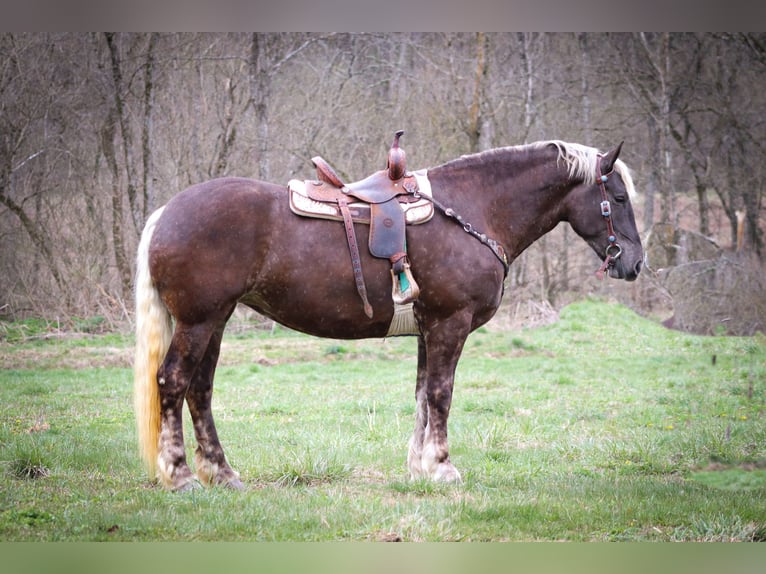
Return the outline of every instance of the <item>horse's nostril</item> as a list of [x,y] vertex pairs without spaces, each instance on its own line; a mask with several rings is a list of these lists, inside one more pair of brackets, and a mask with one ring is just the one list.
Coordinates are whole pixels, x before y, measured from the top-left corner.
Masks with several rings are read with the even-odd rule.
[[638,260],[634,267],[634,269],[637,276],[640,272],[642,268],[642,260]]

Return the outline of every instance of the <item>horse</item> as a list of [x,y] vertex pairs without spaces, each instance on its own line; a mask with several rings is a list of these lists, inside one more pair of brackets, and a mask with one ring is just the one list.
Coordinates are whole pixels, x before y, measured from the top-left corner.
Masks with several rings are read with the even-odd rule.
[[[215,485],[243,489],[239,474],[227,462],[212,415],[213,381],[225,326],[238,304],[243,304],[282,325],[309,335],[339,339],[385,338],[395,312],[389,263],[362,250],[360,257],[372,312],[369,317],[360,303],[345,243],[344,226],[336,221],[303,218],[289,210],[287,186],[244,178],[226,177],[192,185],[150,215],[139,241],[136,278],[136,351],[134,369],[134,396],[140,451],[150,477],[172,491]],[[438,208],[428,223],[406,226],[407,255],[421,292],[411,306],[414,327],[410,334],[417,337],[416,413],[406,461],[410,477],[460,483],[462,477],[449,456],[447,427],[456,369],[467,335],[491,319],[501,303],[508,267],[523,251],[560,222],[567,222],[602,261],[599,274],[629,281],[636,280],[645,258],[631,203],[636,190],[627,165],[618,158],[623,143],[604,153],[586,145],[546,140],[527,145],[502,147],[467,155],[415,173],[430,183],[432,201]],[[186,460],[182,422],[184,400],[188,406],[196,437],[195,476]],[[362,245],[369,227],[355,224]]]

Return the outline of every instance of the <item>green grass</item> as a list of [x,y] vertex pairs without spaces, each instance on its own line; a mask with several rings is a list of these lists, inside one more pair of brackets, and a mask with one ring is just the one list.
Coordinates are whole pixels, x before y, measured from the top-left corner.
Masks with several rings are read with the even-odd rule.
[[[472,541],[537,540],[610,541],[766,540],[766,345],[763,338],[697,337],[665,329],[619,305],[588,301],[565,307],[557,324],[505,333],[491,324],[470,336],[458,369],[450,423],[451,456],[465,482],[456,486],[409,480],[405,466],[407,444],[414,422],[415,339],[409,338],[352,342],[315,339],[282,329],[236,332],[225,338],[213,407],[227,456],[247,486],[244,493],[213,489],[171,494],[147,483],[137,457],[131,408],[130,337],[111,334],[82,337],[9,338],[0,343],[3,366],[0,381],[0,541],[197,540],[316,541],[337,540]],[[192,432],[186,419],[188,458],[193,459]]]

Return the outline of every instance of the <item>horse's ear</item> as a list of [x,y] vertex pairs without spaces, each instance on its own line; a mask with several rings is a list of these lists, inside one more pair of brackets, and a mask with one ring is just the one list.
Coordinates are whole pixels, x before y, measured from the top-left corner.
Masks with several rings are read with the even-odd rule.
[[622,141],[614,148],[608,152],[604,155],[601,164],[601,170],[603,175],[609,174],[613,171],[615,163],[620,153],[624,141]]

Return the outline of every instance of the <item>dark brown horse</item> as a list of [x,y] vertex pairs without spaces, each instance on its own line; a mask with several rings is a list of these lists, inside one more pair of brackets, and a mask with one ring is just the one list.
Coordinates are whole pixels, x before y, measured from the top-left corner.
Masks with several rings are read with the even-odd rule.
[[[238,475],[227,462],[215,428],[211,408],[214,375],[225,325],[239,302],[288,327],[316,336],[346,339],[386,337],[394,313],[390,264],[361,250],[362,265],[373,316],[368,318],[358,296],[342,223],[301,217],[290,212],[286,187],[249,179],[225,178],[195,185],[180,193],[149,218],[139,246],[136,292],[137,344],[135,367],[135,401],[141,450],[151,475],[173,490],[190,488],[196,481],[186,461],[182,425],[182,408],[185,399],[190,411],[198,444],[195,457],[197,476],[202,483],[242,488]],[[421,290],[413,306],[418,349],[415,429],[409,445],[408,465],[411,476],[458,482],[461,477],[448,456],[447,426],[456,367],[468,334],[492,318],[501,301],[507,267],[498,254],[504,252],[508,263],[563,220],[604,260],[601,271],[615,278],[635,280],[642,266],[643,252],[630,200],[634,190],[628,170],[618,158],[620,146],[603,155],[591,147],[555,141],[496,149],[464,157],[417,173],[430,183],[433,199],[450,212],[438,211],[428,223],[407,227],[407,247],[412,273]],[[356,225],[360,245],[365,245],[368,226]],[[503,249],[491,249],[479,234],[497,242]]]

